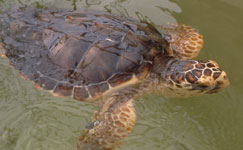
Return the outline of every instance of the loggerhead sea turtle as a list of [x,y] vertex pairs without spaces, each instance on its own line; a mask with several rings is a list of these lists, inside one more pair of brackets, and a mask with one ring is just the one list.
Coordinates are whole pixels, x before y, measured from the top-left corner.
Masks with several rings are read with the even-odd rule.
[[201,49],[203,44],[202,36],[197,33],[194,29],[187,25],[179,24],[164,25],[162,34],[151,24],[128,17],[124,17],[106,12],[90,10],[45,10],[30,8],[21,8],[8,11],[0,15],[0,55],[9,59],[9,63],[17,69],[24,78],[33,81],[35,86],[50,91],[53,95],[70,97],[79,101],[88,101],[97,103],[101,106],[99,111],[94,113],[93,121],[86,128],[86,130],[79,140],[78,146],[78,150],[110,150],[120,145],[122,139],[130,133],[135,123],[136,115],[133,103],[135,96],[147,93],[155,93],[167,97],[186,97],[195,95],[216,93],[229,85],[229,81],[225,72],[221,70],[215,61],[197,61],[192,59],[196,57]]

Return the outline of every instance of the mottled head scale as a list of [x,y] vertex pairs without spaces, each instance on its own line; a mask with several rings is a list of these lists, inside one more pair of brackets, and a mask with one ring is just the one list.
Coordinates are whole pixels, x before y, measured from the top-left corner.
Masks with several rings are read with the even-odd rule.
[[200,61],[189,60],[185,60],[181,61],[173,61],[171,67],[166,70],[163,71],[161,75],[163,79],[164,81],[165,79],[165,85],[162,86],[164,86],[168,89],[167,92],[171,91],[171,95],[170,93],[169,96],[173,95],[177,97],[185,97],[203,94],[210,94],[215,93],[220,91],[229,85],[229,81],[227,76],[225,72],[220,69],[218,65],[215,61]]

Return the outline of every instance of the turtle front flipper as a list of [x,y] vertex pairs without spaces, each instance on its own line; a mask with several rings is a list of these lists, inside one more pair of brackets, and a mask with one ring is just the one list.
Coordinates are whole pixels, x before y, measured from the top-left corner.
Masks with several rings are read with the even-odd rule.
[[133,105],[133,94],[127,95],[128,93],[119,90],[111,95],[103,98],[104,103],[100,111],[94,113],[94,118],[93,122],[86,127],[87,129],[84,134],[80,137],[78,145],[78,150],[113,150],[118,146],[122,144],[122,140],[130,133],[135,123],[136,119],[136,113],[135,109]]
[[183,59],[191,59],[196,58],[202,48],[204,42],[203,40],[203,36],[201,35],[197,32],[190,26],[182,24],[165,24],[167,25],[162,25],[161,27],[164,32],[164,33],[169,44],[168,51],[172,52],[173,55],[178,58]]

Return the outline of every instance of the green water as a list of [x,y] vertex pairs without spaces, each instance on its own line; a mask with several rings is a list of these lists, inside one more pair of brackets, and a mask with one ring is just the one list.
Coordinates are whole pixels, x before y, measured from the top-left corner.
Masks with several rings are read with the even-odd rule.
[[[0,11],[5,10],[13,5],[23,5],[41,7],[78,8],[87,8],[104,10],[119,14],[132,16],[137,18],[149,20],[157,24],[161,24],[169,22],[182,22],[197,28],[200,33],[204,35],[205,45],[198,59],[209,59],[216,60],[220,65],[228,74],[231,83],[230,87],[219,94],[209,95],[186,99],[167,99],[153,95],[147,95],[137,100],[135,107],[136,107],[138,116],[135,128],[126,140],[124,145],[118,149],[125,150],[238,150],[243,150],[243,144],[243,47],[243,0],[0,0]],[[90,104],[77,102],[68,98],[62,98],[54,97],[45,91],[33,88],[32,83],[19,77],[18,72],[12,68],[8,66],[8,60],[0,58],[0,150],[75,150],[77,139],[90,119],[96,107]]]

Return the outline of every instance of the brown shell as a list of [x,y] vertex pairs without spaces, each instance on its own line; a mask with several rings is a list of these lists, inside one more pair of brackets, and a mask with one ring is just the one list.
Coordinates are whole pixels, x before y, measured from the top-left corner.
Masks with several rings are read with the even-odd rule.
[[[111,86],[115,86],[131,79],[134,74],[139,74],[149,69],[149,62],[152,62],[155,54],[164,54],[165,51],[163,47],[164,41],[159,32],[154,27],[149,24],[140,22],[136,19],[123,17],[99,11],[67,11],[61,10],[56,11],[29,9],[23,8],[18,10],[8,12],[4,14],[0,15],[0,35],[5,46],[6,51],[6,55],[10,60],[10,64],[19,70],[24,77],[34,81],[37,87],[41,87],[47,90],[51,90],[57,95],[68,96],[72,96],[76,99],[81,100],[105,92]],[[153,49],[153,52],[149,52]]]

